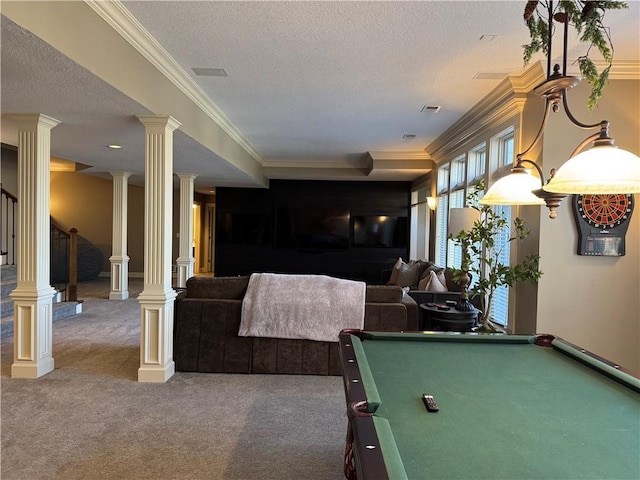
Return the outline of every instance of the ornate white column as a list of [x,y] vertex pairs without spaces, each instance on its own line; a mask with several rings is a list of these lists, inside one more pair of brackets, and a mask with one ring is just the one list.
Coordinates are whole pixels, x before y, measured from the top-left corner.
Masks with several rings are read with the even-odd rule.
[[175,373],[175,365],[173,359],[173,311],[176,294],[171,285],[172,211],[173,177],[173,131],[180,126],[179,122],[169,116],[145,116],[137,116],[145,128],[145,216],[144,239],[144,288],[138,299],[141,306],[141,331],[140,364],[138,375],[138,382],[165,382]]
[[109,299],[114,300],[124,300],[129,297],[128,286],[128,267],[129,257],[127,254],[127,220],[128,198],[127,193],[129,172],[111,172],[113,179],[113,200],[112,255],[109,259],[111,264],[111,290],[109,294]]
[[61,122],[42,114],[22,114],[10,116],[18,123],[18,199],[17,260],[17,286],[10,295],[14,300],[14,362],[11,367],[11,376],[19,378],[37,378],[54,370],[54,360],[52,356],[52,299],[56,292],[50,284],[50,130]]
[[194,182],[196,175],[192,174],[178,174],[180,181],[180,220],[179,243],[179,255],[177,259],[177,286],[182,288],[186,287],[186,281],[194,274],[194,260],[192,248],[193,242],[193,216]]

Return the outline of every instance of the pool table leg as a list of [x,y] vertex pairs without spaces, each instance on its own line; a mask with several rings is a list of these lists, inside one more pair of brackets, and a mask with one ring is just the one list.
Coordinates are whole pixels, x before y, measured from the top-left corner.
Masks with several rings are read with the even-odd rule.
[[344,463],[344,475],[347,480],[357,480],[356,472],[355,461],[353,453],[353,443],[354,439],[353,428],[350,421],[348,427],[346,438],[345,450]]

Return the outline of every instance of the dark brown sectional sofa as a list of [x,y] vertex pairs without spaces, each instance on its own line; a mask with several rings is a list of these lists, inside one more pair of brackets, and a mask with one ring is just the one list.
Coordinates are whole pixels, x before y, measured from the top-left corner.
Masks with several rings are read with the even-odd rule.
[[[245,373],[340,375],[337,341],[339,332],[336,333],[336,342],[322,342],[309,340],[242,337],[237,335],[240,326],[242,301],[248,286],[249,276],[212,278],[208,277],[192,277],[187,281],[186,290],[179,293],[174,310],[174,359],[177,371]],[[364,326],[366,330],[388,331],[417,330],[418,320],[418,306],[412,298],[403,294],[401,287],[367,285],[366,290],[365,317]]]

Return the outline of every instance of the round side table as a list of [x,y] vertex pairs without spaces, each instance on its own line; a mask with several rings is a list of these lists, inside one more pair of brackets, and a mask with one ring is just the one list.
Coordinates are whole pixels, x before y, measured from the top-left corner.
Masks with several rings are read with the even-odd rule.
[[418,326],[422,330],[435,330],[454,331],[469,332],[476,325],[480,311],[475,308],[470,311],[460,311],[451,306],[448,310],[437,308],[443,306],[438,304],[431,305],[423,302],[420,306],[422,312],[421,319],[422,325]]

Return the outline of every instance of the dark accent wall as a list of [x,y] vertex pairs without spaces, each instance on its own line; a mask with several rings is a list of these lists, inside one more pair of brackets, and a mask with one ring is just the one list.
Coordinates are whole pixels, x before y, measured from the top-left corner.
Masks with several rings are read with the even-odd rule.
[[[410,214],[410,182],[345,182],[272,180],[268,189],[216,188],[216,219],[215,276],[227,276],[244,275],[260,272],[311,274],[324,274],[342,278],[365,281],[371,284],[382,283],[382,270],[391,268],[398,257],[408,258]],[[321,245],[308,248],[284,247],[276,239],[276,215],[284,210],[297,208],[315,210],[329,209],[348,210],[350,217],[347,245],[340,248],[325,248]],[[374,247],[354,246],[353,229],[353,219],[357,216],[379,216],[406,217],[406,247]],[[223,225],[224,221],[234,223],[233,234]]]

